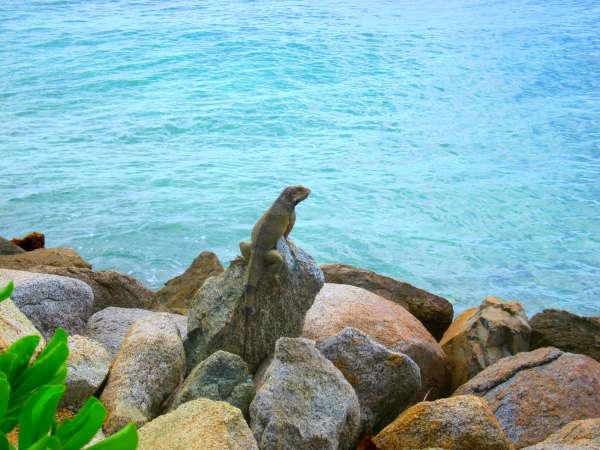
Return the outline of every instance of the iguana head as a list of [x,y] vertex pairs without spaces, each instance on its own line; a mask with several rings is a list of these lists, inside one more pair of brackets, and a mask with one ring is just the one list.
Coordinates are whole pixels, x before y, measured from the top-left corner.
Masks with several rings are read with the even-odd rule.
[[307,198],[311,192],[310,189],[300,185],[293,185],[285,188],[278,198],[284,201],[288,204],[295,206]]

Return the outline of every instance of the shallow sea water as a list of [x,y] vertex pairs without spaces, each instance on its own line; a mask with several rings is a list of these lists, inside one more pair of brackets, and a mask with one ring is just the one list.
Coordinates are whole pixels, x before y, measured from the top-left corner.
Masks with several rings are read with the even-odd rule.
[[391,275],[451,299],[458,311],[481,302],[487,294],[523,301],[529,314],[546,307],[564,308],[583,314],[600,315],[600,2],[585,0],[484,1],[480,0],[433,1],[278,0],[238,1],[37,1],[4,0],[0,12],[0,235],[11,237],[36,229],[46,233],[49,246],[72,246],[99,268],[112,268],[132,274],[153,288],[185,269],[200,250],[214,250],[225,262],[237,254],[237,242],[248,237],[252,224],[286,184],[303,183],[314,192],[299,208],[293,238],[320,262],[345,262]]

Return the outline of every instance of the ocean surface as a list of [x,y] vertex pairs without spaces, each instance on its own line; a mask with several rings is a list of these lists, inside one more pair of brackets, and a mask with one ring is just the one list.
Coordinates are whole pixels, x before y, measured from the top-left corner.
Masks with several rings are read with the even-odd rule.
[[4,0],[0,9],[0,235],[11,238],[36,229],[46,233],[48,246],[72,246],[99,269],[110,268],[132,274],[154,289],[185,269],[200,251],[213,250],[226,263],[238,253],[238,241],[248,238],[252,225],[285,185],[301,183],[313,189],[310,198],[299,206],[293,238],[321,263],[342,262],[368,268],[406,281],[452,300],[457,311],[479,303],[488,295],[523,301],[529,315],[548,307],[568,309],[581,314],[600,315],[600,3],[596,0],[423,0],[340,0],[70,1]]

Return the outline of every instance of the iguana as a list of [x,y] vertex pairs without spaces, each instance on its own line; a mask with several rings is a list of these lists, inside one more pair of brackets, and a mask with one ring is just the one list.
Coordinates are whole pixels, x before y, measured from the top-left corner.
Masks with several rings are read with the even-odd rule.
[[278,240],[282,237],[287,239],[295,223],[296,216],[294,207],[307,198],[311,190],[298,184],[284,189],[272,205],[262,216],[254,226],[252,232],[252,242],[240,242],[240,248],[243,258],[248,262],[244,281],[244,329],[243,358],[246,354],[246,343],[248,339],[248,321],[255,305],[255,296],[259,281],[265,273],[272,273],[276,274],[283,263],[283,259],[276,247]]

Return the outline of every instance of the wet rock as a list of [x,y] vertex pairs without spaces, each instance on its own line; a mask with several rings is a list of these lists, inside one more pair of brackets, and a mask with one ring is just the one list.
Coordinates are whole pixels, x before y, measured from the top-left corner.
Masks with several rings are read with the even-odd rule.
[[15,288],[12,295],[13,301],[41,333],[47,339],[51,337],[57,327],[61,327],[71,334],[82,334],[85,329],[86,323],[92,313],[93,293],[88,285],[78,280],[58,276],[13,270],[0,269],[0,285],[4,286],[10,279],[14,280]]
[[584,354],[600,361],[600,323],[597,319],[585,317],[581,317],[566,311],[551,309],[547,309],[540,313],[534,315],[530,322],[532,328],[531,347],[533,349],[550,346],[555,347],[567,352]]
[[139,439],[138,450],[259,450],[256,442],[240,411],[227,403],[214,401],[207,399],[198,399],[184,403],[176,409],[151,421],[139,429]]
[[104,347],[97,342],[84,336],[76,335],[72,335],[68,337],[69,357],[67,363],[68,368],[65,393],[61,400],[61,407],[67,408],[73,411],[77,411],[90,396],[94,395],[104,381],[108,373],[112,359]]
[[509,438],[519,448],[539,442],[568,423],[574,420],[591,418],[600,416],[600,363],[586,356],[566,353],[554,348],[543,348],[530,352],[526,352],[502,359],[485,369],[457,390],[453,395],[477,395],[486,399]]
[[420,370],[416,363],[406,355],[391,351],[382,345],[375,342],[362,332],[353,328],[346,328],[336,335],[325,339],[319,343],[318,348],[324,356],[332,362],[341,372],[354,389],[358,397],[361,409],[361,419],[364,431],[368,433],[378,431],[397,417],[399,413],[412,404],[421,388],[420,375]]
[[91,269],[91,265],[82,259],[74,250],[67,248],[49,248],[45,249],[40,249],[29,252],[11,255],[0,255],[0,269],[7,269],[22,270],[26,271],[36,266],[74,267],[79,267]]
[[128,275],[113,271],[101,271],[95,272],[90,269],[73,267],[36,266],[31,269],[32,272],[53,274],[81,280],[90,286],[94,294],[94,303],[93,308],[95,312],[110,306],[126,308],[133,308],[152,309],[157,305],[156,298],[156,294],[142,285],[138,280]]
[[356,286],[365,289],[402,306],[420,321],[436,340],[439,340],[452,321],[453,317],[453,308],[451,303],[444,298],[415,287],[407,283],[366,270],[342,264],[331,264],[321,266],[327,283],[343,284]]
[[10,241],[0,237],[0,256],[7,255],[15,255],[25,253],[25,250],[24,250]]
[[581,420],[574,421],[566,425],[558,431],[550,435],[542,442],[533,446],[527,447],[526,450],[565,450],[569,449],[578,450],[600,450],[600,418]]
[[261,450],[297,450],[338,449],[345,450],[354,448],[360,431],[360,409],[358,399],[352,387],[346,380],[340,371],[316,349],[313,341],[300,338],[280,338],[277,342],[274,357],[264,375],[264,379],[250,407],[251,427]]
[[[240,258],[232,262],[223,274],[207,279],[195,296],[188,317],[188,337],[185,344],[188,367],[192,367],[217,350],[223,350],[240,355],[254,373],[260,363],[272,353],[276,340],[282,336],[300,336],[305,314],[312,304],[315,296],[323,284],[323,275],[313,259],[290,241],[279,239],[277,248],[284,261],[278,275],[279,283],[273,274],[267,274],[262,277],[256,292],[257,306],[249,315],[247,320],[244,305],[244,275],[246,263]],[[248,325],[246,346],[244,347],[246,322]]]
[[529,341],[531,330],[521,303],[509,301],[505,302],[494,297],[488,297],[479,307],[467,310],[456,319],[444,335],[440,343],[446,354],[450,364],[453,390],[470,379],[482,370],[502,358],[529,350]]
[[140,426],[158,415],[164,402],[181,381],[185,372],[185,357],[180,332],[166,313],[156,313],[137,320],[133,324],[112,366],[107,383],[101,398],[108,412],[103,429],[109,435],[132,421]]
[[248,418],[248,408],[255,394],[255,386],[246,363],[237,355],[222,351],[217,351],[199,364],[192,370],[181,386],[177,389],[169,409],[173,410],[183,403],[199,398],[206,398],[217,401],[224,401],[240,409],[244,415]]
[[[36,335],[41,337],[40,343],[38,344],[37,353],[45,346],[45,340],[41,334],[24,314],[20,310],[10,298],[0,302],[0,353],[4,352],[10,346],[19,339],[25,336],[32,335]],[[0,283],[0,286],[4,286],[5,283]]]
[[39,249],[43,249],[45,246],[45,237],[43,233],[37,232],[31,232],[23,238],[15,238],[11,239],[11,242],[21,248],[25,251],[31,251]]
[[173,278],[165,283],[164,287],[157,292],[157,300],[171,310],[179,313],[186,314],[190,307],[193,297],[198,290],[204,283],[207,278],[218,275],[225,271],[218,258],[214,253],[205,251],[196,257],[188,269],[182,274]]
[[109,307],[93,314],[88,321],[86,333],[89,337],[101,343],[113,357],[117,354],[129,330],[129,327],[137,320],[145,317],[159,315],[157,314],[166,315],[176,325],[183,339],[185,339],[187,330],[187,318],[181,315],[169,313],[160,313],[143,309],[129,308]]
[[427,447],[437,447],[460,450],[512,450],[511,443],[504,433],[485,400],[474,396],[459,396],[430,402],[422,402],[410,408],[403,413],[393,422],[381,431],[373,440],[379,450],[409,450]]
[[317,296],[313,305],[307,314],[305,320],[303,336],[319,342],[338,333],[346,327],[351,327],[361,331],[380,344],[392,351],[405,354],[415,361],[421,370],[422,389],[416,400],[422,400],[429,391],[429,398],[437,398],[447,393],[449,381],[446,356],[440,346],[422,324],[404,308],[375,294],[354,286],[326,283]]

